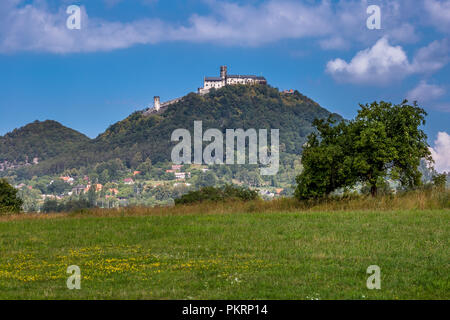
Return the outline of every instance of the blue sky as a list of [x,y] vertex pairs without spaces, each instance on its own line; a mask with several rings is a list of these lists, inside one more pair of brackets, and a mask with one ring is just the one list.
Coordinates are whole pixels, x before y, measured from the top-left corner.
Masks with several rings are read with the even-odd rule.
[[[202,86],[203,75],[218,75],[220,65],[228,65],[230,73],[264,75],[272,86],[282,89],[297,89],[330,110],[350,119],[355,116],[359,103],[385,100],[398,103],[406,97],[417,100],[429,114],[425,128],[441,168],[450,168],[450,65],[450,0],[346,1],[296,0],[277,1],[111,0],[69,1],[43,0],[2,0],[0,6],[0,135],[36,120],[56,120],[91,137],[95,137],[110,125],[136,111],[152,105],[153,95],[160,95],[162,101],[181,96]],[[66,8],[74,3],[82,8],[81,30],[68,30]],[[369,30],[366,25],[368,5],[378,5],[381,9],[381,30]]]

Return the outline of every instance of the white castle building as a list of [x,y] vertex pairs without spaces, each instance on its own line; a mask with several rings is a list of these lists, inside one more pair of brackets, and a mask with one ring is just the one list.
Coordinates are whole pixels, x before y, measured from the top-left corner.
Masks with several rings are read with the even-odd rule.
[[268,83],[265,78],[261,76],[249,75],[227,75],[227,66],[220,66],[220,77],[204,77],[204,86],[198,89],[198,94],[204,94],[208,92],[212,88],[218,89],[227,85],[246,84],[257,84],[259,83],[264,84]]
[[[267,83],[266,79],[262,76],[248,75],[227,75],[227,66],[220,66],[220,77],[204,77],[204,85],[202,88],[198,88],[198,94],[206,94],[212,88],[218,89],[227,85],[246,84],[265,84]],[[159,96],[155,96],[154,99],[153,108],[148,108],[145,112],[144,110],[144,115],[155,113],[163,112],[166,107],[181,100],[183,98],[178,98],[168,101],[161,103]]]

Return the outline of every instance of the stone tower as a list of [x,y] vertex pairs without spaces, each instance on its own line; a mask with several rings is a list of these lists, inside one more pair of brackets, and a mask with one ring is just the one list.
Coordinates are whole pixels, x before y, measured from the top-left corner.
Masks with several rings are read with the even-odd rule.
[[227,66],[221,66],[220,69],[220,76],[222,80],[222,81],[226,80],[227,74]]
[[154,96],[154,109],[157,111],[159,111],[161,105],[160,104],[160,97],[158,96]]

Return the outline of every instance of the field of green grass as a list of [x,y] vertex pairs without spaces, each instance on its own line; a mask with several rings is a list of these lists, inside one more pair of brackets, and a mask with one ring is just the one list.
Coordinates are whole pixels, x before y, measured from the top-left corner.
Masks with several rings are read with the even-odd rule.
[[[0,220],[0,299],[7,299],[431,299],[450,299],[450,275],[449,229],[450,209],[395,210],[307,211],[235,212],[174,214],[128,215],[124,213],[102,216],[80,214],[29,218],[9,218]],[[366,270],[369,265],[378,265],[381,269],[381,290],[366,289]],[[66,288],[67,268],[72,264],[81,268],[81,290],[70,290]]]

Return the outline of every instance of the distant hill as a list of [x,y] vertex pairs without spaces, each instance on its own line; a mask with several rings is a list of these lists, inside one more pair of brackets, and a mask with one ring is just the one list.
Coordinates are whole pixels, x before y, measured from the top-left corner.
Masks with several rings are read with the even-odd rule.
[[[206,96],[190,93],[177,102],[167,107],[164,112],[147,115],[142,112],[137,112],[111,126],[102,134],[92,140],[74,131],[57,131],[55,122],[49,122],[54,125],[52,130],[37,130],[43,123],[31,124],[33,134],[12,134],[23,137],[21,144],[4,143],[5,153],[19,157],[25,154],[48,159],[39,165],[26,169],[32,174],[47,174],[75,167],[88,166],[113,159],[120,158],[130,168],[149,158],[153,163],[165,161],[169,161],[172,147],[175,143],[170,141],[172,132],[178,128],[185,128],[193,132],[193,124],[195,120],[203,120],[203,129],[216,128],[221,130],[242,128],[269,129],[280,129],[280,149],[281,153],[301,154],[302,146],[306,141],[306,137],[313,131],[312,122],[315,118],[327,118],[331,113],[312,100],[297,91],[290,93],[282,93],[278,89],[265,85],[237,85],[224,87],[218,90],[212,89]],[[342,120],[341,116],[334,114],[336,120]],[[34,143],[40,143],[40,147],[32,147]],[[66,132],[66,136],[61,135]]]
[[26,161],[31,162],[35,157],[42,161],[56,157],[70,152],[83,144],[87,143],[90,139],[86,136],[72,129],[66,127],[55,121],[48,120],[42,122],[36,121],[18,129],[16,129],[4,136],[0,136],[0,162],[8,161],[17,163]]

